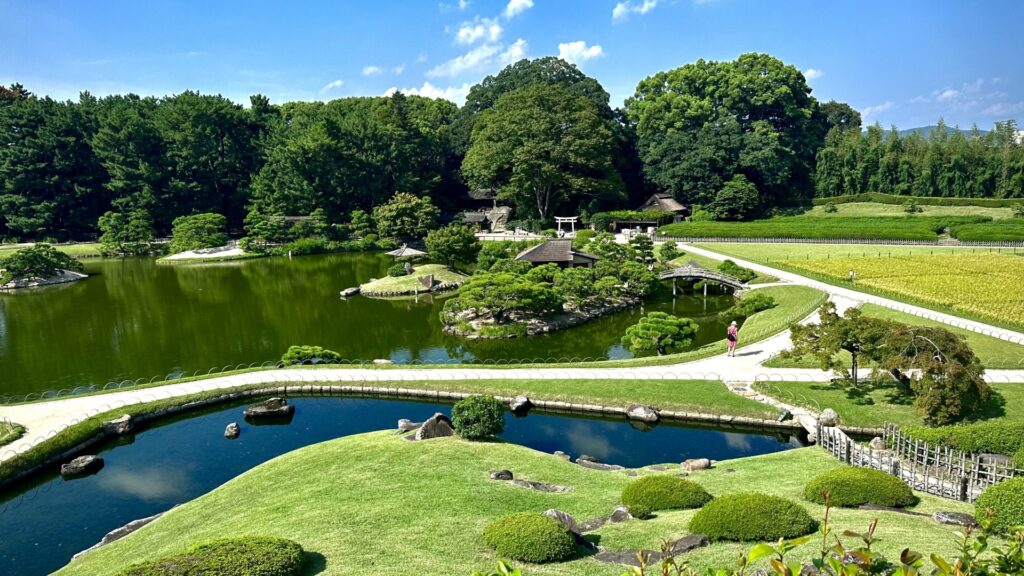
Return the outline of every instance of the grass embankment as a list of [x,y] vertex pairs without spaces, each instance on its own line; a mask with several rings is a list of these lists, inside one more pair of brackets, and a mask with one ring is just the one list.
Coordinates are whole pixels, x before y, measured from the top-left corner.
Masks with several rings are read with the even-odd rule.
[[373,280],[360,286],[360,292],[365,295],[382,294],[392,295],[405,293],[411,294],[428,290],[420,283],[419,278],[433,274],[435,283],[444,284],[461,284],[466,280],[467,276],[461,273],[451,270],[447,266],[439,264],[414,265],[412,274],[396,277],[387,276],[383,278]]
[[[887,421],[900,426],[925,425],[913,406],[913,397],[890,382],[879,384],[864,381],[856,388],[843,384],[795,382],[758,382],[755,388],[785,402],[815,409],[833,408],[840,415],[840,423],[847,426],[881,428]],[[1024,421],[1024,386],[1017,384],[990,384],[994,394],[976,419],[981,420],[1000,419],[1004,421]]]
[[[804,258],[783,259],[781,255],[794,255],[794,248],[780,245],[734,245],[721,243],[701,245],[708,249],[724,254],[757,261],[766,261],[772,266],[832,284],[1015,330],[1024,329],[1024,250],[1016,249],[988,250],[954,249],[931,253],[891,251],[858,251],[858,247],[846,247],[841,257],[822,251],[831,249],[821,245]],[[856,280],[850,283],[848,276],[850,269],[856,273]],[[767,250],[777,250],[780,256],[767,256]]]
[[963,254],[1024,254],[1024,248],[998,248],[972,247],[968,248],[935,246],[867,244],[811,244],[789,243],[712,243],[693,244],[696,246],[726,255],[770,265],[788,262],[837,258],[885,258],[897,256],[921,256]]
[[[935,321],[872,304],[865,304],[860,308],[867,317],[889,320],[913,326],[941,327],[963,337],[987,369],[1024,369],[1024,346],[1000,339]],[[774,358],[763,364],[768,367],[787,368],[819,368],[817,362],[808,356],[800,359],[786,359],[779,357]],[[843,352],[840,357],[844,366],[849,366],[849,353]]]
[[[483,527],[497,515],[557,508],[583,520],[611,513],[630,478],[623,472],[592,471],[550,455],[511,444],[468,442],[452,438],[413,443],[386,431],[340,438],[294,451],[253,469],[208,494],[176,508],[134,534],[81,557],[57,573],[66,576],[105,576],[131,563],[181,552],[197,543],[226,536],[263,535],[294,539],[309,552],[322,555],[324,574],[463,574],[490,569],[498,559],[482,542]],[[720,463],[716,469],[690,475],[714,495],[754,490],[800,500],[805,481],[814,475],[841,466],[838,461],[818,448],[808,448]],[[903,547],[949,555],[955,551],[953,529],[924,518],[886,512],[835,510],[831,517],[836,528],[864,530],[873,518],[880,518],[877,549],[895,559]],[[655,519],[606,525],[590,535],[611,551],[641,546],[657,550],[661,539],[682,536],[694,511],[659,512]],[[619,576],[624,567],[581,557],[570,562],[524,567],[528,575]],[[695,566],[732,566],[739,552],[750,549],[751,544],[717,544],[686,555]],[[572,492],[557,494],[536,492],[488,479],[488,471],[508,468],[519,478],[574,487]],[[917,510],[927,512],[943,509],[970,512],[971,506],[923,495]],[[809,544],[791,557],[809,559],[817,548]],[[824,514],[822,506],[801,502],[818,519]]]
[[[717,271],[723,261],[692,253],[684,253],[684,255],[666,263],[667,266],[675,268],[684,266],[692,261],[712,271]],[[748,283],[751,284],[762,284],[774,282],[778,280],[776,277],[766,274],[760,273],[756,273],[755,278]]]
[[[875,217],[902,217],[907,215],[904,205],[886,204],[875,202],[854,202],[835,204],[836,212],[828,212],[824,205],[817,205],[803,215],[821,218]],[[1014,218],[1013,207],[1005,207],[962,205],[924,205],[918,204],[920,211],[913,216],[934,217],[965,216],[980,216],[989,217],[994,220]]]
[[853,194],[830,197],[818,197],[813,199],[812,203],[816,206],[832,203],[838,206],[849,203],[871,203],[901,205],[913,203],[919,206],[944,206],[997,207],[1012,208],[1021,204],[1023,199],[1015,198],[981,198],[904,196],[873,192]]
[[15,423],[0,422],[0,447],[11,443],[17,440],[23,436],[25,432],[25,428],[19,424]]
[[249,253],[236,254],[220,256],[214,254],[207,257],[179,258],[175,258],[163,257],[156,260],[157,264],[169,264],[171,265],[184,264],[192,265],[197,264],[210,264],[257,259],[266,257],[270,254],[249,252]]
[[932,242],[937,240],[944,229],[990,221],[989,217],[973,216],[945,216],[939,217],[923,216],[865,217],[819,217],[813,214],[796,216],[783,216],[747,222],[728,222],[706,221],[674,223],[661,227],[658,233],[664,236],[682,238],[776,238],[876,240],[910,240]]
[[[382,373],[380,381],[340,382],[335,384],[387,388],[400,388],[486,394],[498,396],[525,394],[537,400],[542,400],[624,407],[632,403],[648,404],[660,409],[773,419],[777,413],[762,404],[731,393],[719,381],[703,380],[459,380],[387,381],[386,373]],[[65,451],[92,437],[102,430],[102,423],[125,414],[134,416],[153,413],[169,407],[183,405],[193,401],[227,395],[240,390],[272,387],[276,384],[254,384],[176,397],[171,399],[131,405],[96,415],[72,426],[14,459],[0,463],[0,479],[34,467],[52,455]],[[299,387],[302,383],[282,383]],[[331,385],[326,382],[316,384]]]
[[[71,256],[81,258],[99,257],[102,256],[99,243],[79,243],[75,244],[53,245],[57,249]],[[10,255],[26,246],[10,245],[4,245],[0,244],[0,259]]]

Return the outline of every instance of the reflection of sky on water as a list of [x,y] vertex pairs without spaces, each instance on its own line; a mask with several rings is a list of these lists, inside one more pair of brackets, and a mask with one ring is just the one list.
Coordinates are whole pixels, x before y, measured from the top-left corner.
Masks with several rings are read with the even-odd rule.
[[[276,456],[313,443],[371,430],[392,429],[399,417],[421,422],[436,412],[450,413],[450,406],[415,402],[330,398],[295,398],[296,416],[290,425],[252,427],[242,419],[242,406],[228,407],[139,432],[131,443],[101,449],[106,465],[97,475],[66,482],[57,477],[39,478],[39,485],[23,493],[0,495],[8,500],[0,505],[0,524],[10,527],[0,541],[0,574],[36,575],[49,573],[63,566],[73,554],[96,543],[105,533],[138,518],[147,517],[193,499],[253,467]],[[646,433],[634,429],[626,422],[534,413],[524,418],[506,417],[504,440],[549,453],[560,449],[575,457],[586,453],[606,462],[632,467],[699,457],[722,459],[779,451],[799,444],[776,436],[678,426],[661,425]],[[233,420],[242,424],[241,436],[232,442],[223,438],[224,425]]]

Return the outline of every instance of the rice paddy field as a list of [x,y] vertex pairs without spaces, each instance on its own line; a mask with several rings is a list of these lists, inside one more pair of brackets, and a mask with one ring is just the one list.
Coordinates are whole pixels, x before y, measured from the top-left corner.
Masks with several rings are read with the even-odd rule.
[[[1024,328],[1024,249],[976,250],[960,248],[938,249],[916,247],[805,245],[706,244],[701,246],[720,253],[761,262],[828,282],[1011,328]],[[849,283],[848,276],[851,269],[856,274],[854,283]]]

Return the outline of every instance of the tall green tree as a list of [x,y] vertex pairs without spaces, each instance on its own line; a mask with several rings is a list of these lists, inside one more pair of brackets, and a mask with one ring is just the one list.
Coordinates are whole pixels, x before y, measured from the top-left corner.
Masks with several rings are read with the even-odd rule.
[[783,353],[783,357],[792,358],[810,356],[817,360],[823,370],[835,370],[846,369],[838,355],[840,351],[847,351],[851,357],[851,364],[847,372],[849,380],[856,386],[860,383],[859,372],[860,366],[864,360],[880,360],[889,333],[897,325],[893,323],[864,316],[859,308],[849,308],[842,315],[838,314],[834,303],[826,302],[819,310],[819,322],[815,324],[798,324],[791,327],[792,348]]
[[536,85],[509,93],[498,99],[494,106],[482,114],[474,127],[471,146],[462,165],[462,173],[473,188],[498,188],[500,197],[513,202],[521,215],[534,214],[546,221],[570,197],[623,198],[623,184],[612,162],[613,147],[611,132],[591,100],[576,96],[560,86]]
[[699,328],[698,324],[689,318],[682,318],[663,312],[650,312],[639,320],[637,324],[629,327],[622,338],[622,344],[634,354],[653,352],[662,355],[689,346]]
[[387,202],[373,209],[373,219],[381,236],[408,240],[425,237],[429,231],[436,228],[439,211],[429,198],[420,198],[408,193],[397,193]]
[[102,233],[99,238],[103,255],[134,256],[150,254],[154,235],[149,213],[144,210],[136,209],[128,213],[108,211],[98,219],[98,227]]
[[434,259],[452,266],[458,263],[475,263],[481,248],[481,243],[476,237],[474,230],[468,226],[456,224],[428,232],[425,239],[425,244],[430,256]]

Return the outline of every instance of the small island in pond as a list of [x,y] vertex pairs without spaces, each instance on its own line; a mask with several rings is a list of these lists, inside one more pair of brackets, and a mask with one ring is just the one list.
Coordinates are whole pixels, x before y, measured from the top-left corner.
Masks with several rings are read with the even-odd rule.
[[[467,276],[441,264],[423,264],[419,265],[410,265],[411,273],[406,274],[403,269],[400,275],[389,275],[360,285],[360,294],[369,297],[390,297],[414,295],[424,293],[446,291],[456,289],[466,281]],[[397,264],[394,274],[398,274],[398,268],[403,268],[403,264]]]
[[83,271],[83,264],[78,260],[46,244],[37,245],[20,249],[10,256],[0,260],[0,290],[10,290],[73,282],[87,278]]

